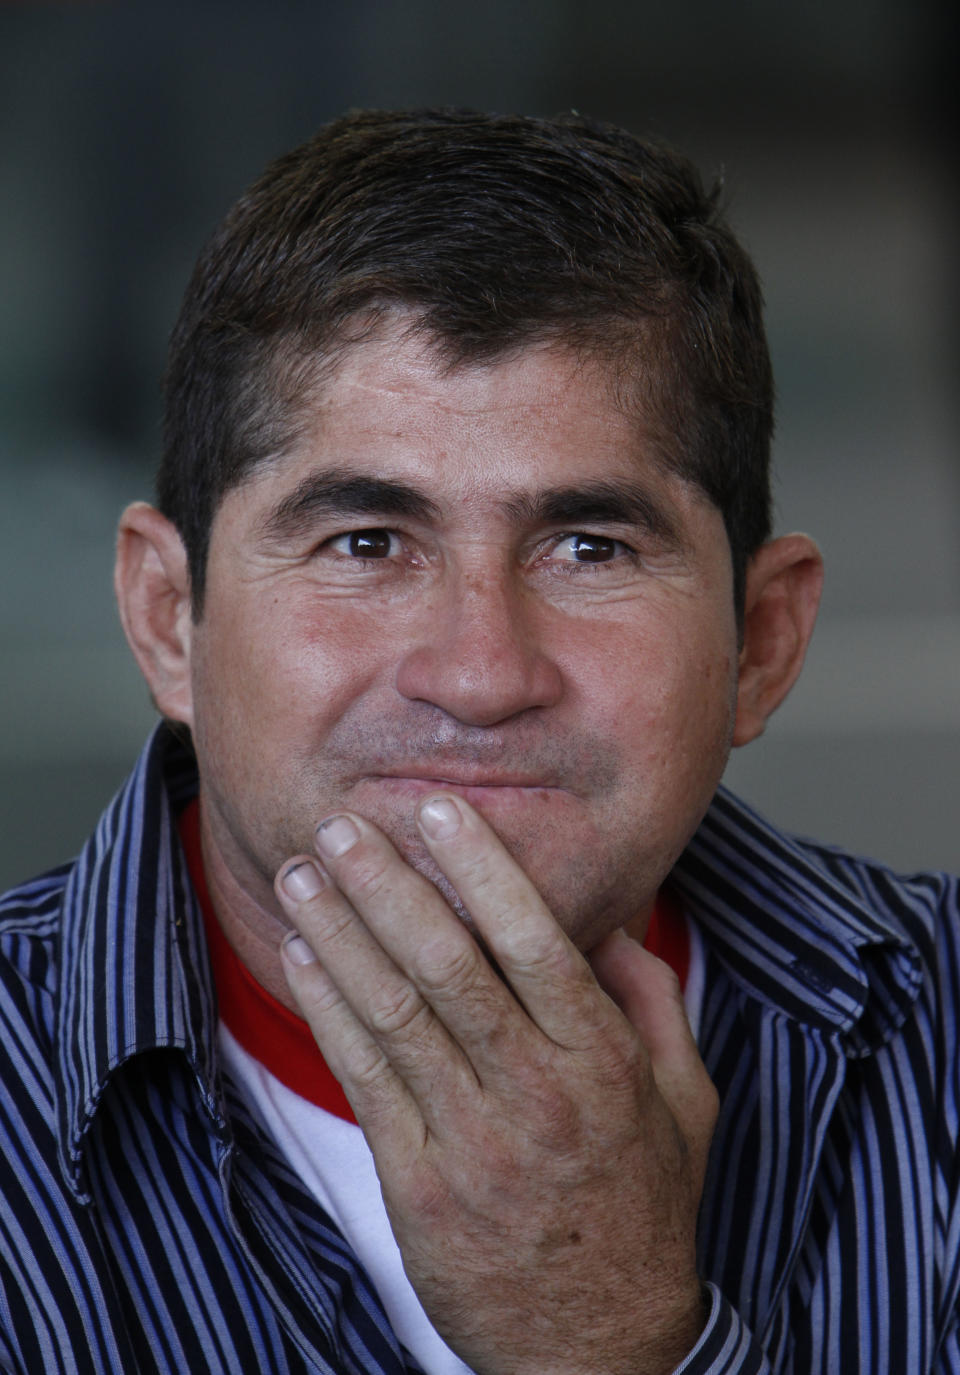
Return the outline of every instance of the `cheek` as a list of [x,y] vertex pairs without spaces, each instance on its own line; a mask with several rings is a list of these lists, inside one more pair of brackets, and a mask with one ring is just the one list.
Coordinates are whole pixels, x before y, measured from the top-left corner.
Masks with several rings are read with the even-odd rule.
[[305,600],[295,609],[278,600],[252,614],[238,614],[209,637],[195,663],[195,693],[198,746],[206,746],[232,774],[250,778],[258,772],[279,770],[289,778],[306,762],[311,771],[327,736],[347,710],[391,676],[391,642],[381,625],[377,631],[354,613]]
[[274,688],[294,712],[308,710],[333,720],[376,685],[391,682],[395,674],[397,650],[394,628],[382,618],[359,614],[356,607],[343,609],[329,605],[310,607],[309,613],[299,615],[276,646],[265,671],[274,678]]
[[232,675],[234,689],[258,696],[278,694],[294,705],[307,683],[315,683],[319,693],[332,686],[339,677],[358,671],[378,641],[376,636],[358,627],[358,618],[317,600],[276,597],[267,606],[255,606],[235,618],[219,637],[219,660]]
[[303,694],[297,690],[296,671],[297,656],[291,638],[267,607],[267,614],[259,614],[259,609],[244,603],[206,623],[195,647],[193,666],[196,748],[209,773],[244,779],[264,766]]
[[635,810],[642,816],[651,836],[659,836],[663,848],[674,856],[683,847],[705,811],[723,775],[731,747],[734,718],[734,677],[729,656],[700,655],[682,659],[673,657],[655,667],[648,662],[624,688],[612,726],[618,740],[622,767],[622,804],[626,813]]
[[601,653],[591,653],[589,647],[568,664],[568,675],[576,684],[596,722],[602,720],[608,730],[642,749],[644,741],[653,754],[659,747],[726,729],[732,722],[736,691],[735,643],[713,634],[688,634],[682,638],[675,630],[666,635],[620,636]]

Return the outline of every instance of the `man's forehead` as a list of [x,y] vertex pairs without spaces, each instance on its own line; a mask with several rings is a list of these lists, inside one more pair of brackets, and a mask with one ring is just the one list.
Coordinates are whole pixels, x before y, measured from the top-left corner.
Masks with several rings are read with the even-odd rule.
[[515,524],[578,518],[639,524],[667,539],[678,535],[680,507],[697,496],[666,462],[640,416],[623,405],[622,373],[560,342],[539,341],[486,361],[451,362],[437,342],[416,332],[407,321],[395,318],[340,350],[304,392],[295,438],[288,451],[274,455],[249,475],[247,495],[254,497],[259,527],[270,537],[291,532],[333,511],[403,516],[434,521],[452,508],[497,508]]
[[298,412],[295,450],[337,456],[331,446],[356,443],[360,453],[387,453],[405,442],[476,444],[479,451],[470,455],[478,480],[495,471],[500,453],[513,454],[517,441],[527,437],[546,448],[545,459],[564,449],[589,472],[603,456],[643,461],[654,431],[642,399],[648,389],[630,382],[630,368],[556,340],[535,340],[486,359],[451,358],[443,342],[417,331],[416,322],[399,317],[380,323],[374,333],[337,350],[293,405]]
[[615,424],[633,423],[634,417],[622,404],[620,372],[595,357],[556,340],[531,341],[484,359],[452,357],[445,342],[419,332],[415,322],[398,318],[380,326],[373,335],[342,348],[320,375],[306,402],[320,424],[342,411],[350,411],[355,421],[368,412],[374,426],[380,423],[384,412],[413,411],[421,404],[427,407],[426,416],[464,416],[479,422],[489,415],[496,417],[525,414],[545,406],[544,422],[562,423],[555,401],[575,390],[580,409]]

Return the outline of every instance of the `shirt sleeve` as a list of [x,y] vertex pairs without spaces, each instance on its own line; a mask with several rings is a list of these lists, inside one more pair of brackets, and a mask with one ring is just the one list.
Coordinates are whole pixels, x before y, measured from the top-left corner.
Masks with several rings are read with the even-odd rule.
[[707,1284],[706,1288],[711,1300],[711,1307],[706,1325],[695,1347],[675,1369],[672,1375],[769,1375],[770,1366],[765,1356],[739,1315],[714,1284]]

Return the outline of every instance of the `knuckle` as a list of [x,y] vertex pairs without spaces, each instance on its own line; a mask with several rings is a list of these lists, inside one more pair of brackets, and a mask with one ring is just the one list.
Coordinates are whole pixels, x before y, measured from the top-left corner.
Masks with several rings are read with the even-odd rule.
[[321,903],[318,899],[313,915],[312,933],[315,940],[328,943],[336,941],[343,936],[354,926],[356,919],[354,912],[339,901],[325,901]]
[[579,1143],[582,1137],[582,1119],[578,1107],[572,1102],[567,1094],[560,1092],[542,1094],[537,1105],[537,1113],[540,1126],[540,1134],[545,1136],[556,1147],[568,1149]]
[[366,900],[375,899],[384,889],[388,882],[391,867],[389,857],[367,845],[361,845],[349,854],[349,863],[343,866],[343,876],[348,881],[352,894],[359,898]]
[[497,954],[509,961],[510,967],[522,973],[555,981],[560,980],[583,984],[586,966],[581,967],[582,962],[579,956],[572,958],[573,952],[559,939],[556,930],[540,924],[518,922],[509,925],[497,938]]
[[582,1144],[586,1127],[581,1105],[562,1084],[551,1081],[550,1076],[540,1076],[537,1080],[527,1083],[523,1097],[523,1117],[526,1135],[535,1143],[538,1149],[548,1149],[556,1158],[576,1152]]
[[489,970],[475,946],[462,939],[458,934],[455,942],[445,935],[438,939],[424,944],[417,956],[417,977],[427,996],[459,998],[473,991],[480,983],[489,978]]
[[[342,996],[336,986],[317,965],[309,966],[305,979],[301,974],[300,991],[301,1005],[308,1017],[325,1020],[340,1010],[343,1004]],[[301,972],[295,971],[295,976]]]
[[371,998],[368,1011],[368,1019],[371,1030],[380,1037],[394,1039],[413,1039],[422,1033],[432,1016],[429,1008],[416,988],[410,984],[402,987],[384,988]]
[[596,1046],[593,1055],[596,1078],[606,1085],[623,1086],[629,1093],[646,1095],[654,1085],[654,1075],[650,1058],[639,1037],[628,1028],[626,1034],[610,1036]]
[[359,1050],[355,1050],[350,1067],[350,1076],[359,1089],[368,1089],[381,1085],[391,1073],[387,1060],[379,1050],[372,1046]]
[[656,1091],[656,1081],[651,1059],[639,1036],[629,1027],[622,1028],[598,1025],[587,1029],[587,1036],[577,1047],[577,1059],[590,1084],[608,1103],[620,1105],[624,1111],[642,1111]]

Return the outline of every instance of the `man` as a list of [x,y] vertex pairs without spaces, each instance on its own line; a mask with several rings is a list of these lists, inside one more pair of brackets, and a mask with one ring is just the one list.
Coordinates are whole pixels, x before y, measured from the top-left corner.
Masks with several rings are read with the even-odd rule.
[[754,270],[685,160],[601,125],[432,113],[350,115],[272,166],[232,210],[199,261],[172,342],[158,508],[136,503],[121,518],[116,581],[123,624],[164,722],[77,863],[12,893],[5,904],[1,1361],[5,1370],[641,1372],[957,1370],[957,886],[931,875],[903,882],[879,868],[783,837],[717,788],[730,747],[755,739],[798,676],[820,596],[820,555],[804,535],[769,539],[770,376]]

